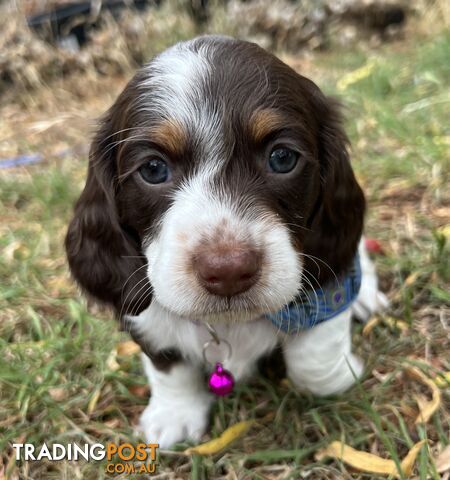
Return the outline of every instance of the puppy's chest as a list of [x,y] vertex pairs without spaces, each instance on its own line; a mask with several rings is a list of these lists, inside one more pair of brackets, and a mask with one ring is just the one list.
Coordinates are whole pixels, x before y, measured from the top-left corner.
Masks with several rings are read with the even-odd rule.
[[[222,323],[212,324],[220,340],[219,346],[217,345],[204,323],[194,321],[171,314],[153,302],[150,307],[138,316],[129,318],[138,331],[143,341],[155,352],[167,349],[176,349],[186,360],[201,364],[206,363],[212,368],[215,362],[221,362],[228,369],[232,371],[237,381],[249,374],[257,360],[263,355],[273,349],[277,343],[277,330],[267,318],[260,318],[247,322],[226,324]],[[205,352],[206,343],[210,343]]]

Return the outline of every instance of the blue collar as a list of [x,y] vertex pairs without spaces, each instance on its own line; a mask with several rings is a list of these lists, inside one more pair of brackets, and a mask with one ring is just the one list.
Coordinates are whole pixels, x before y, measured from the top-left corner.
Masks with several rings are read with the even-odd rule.
[[299,294],[294,301],[290,303],[277,312],[266,316],[279,330],[289,334],[297,333],[302,330],[310,328],[334,317],[346,310],[356,298],[361,285],[361,269],[359,255],[357,254],[352,265],[346,273],[346,274],[326,284],[323,288],[313,289],[309,289]]

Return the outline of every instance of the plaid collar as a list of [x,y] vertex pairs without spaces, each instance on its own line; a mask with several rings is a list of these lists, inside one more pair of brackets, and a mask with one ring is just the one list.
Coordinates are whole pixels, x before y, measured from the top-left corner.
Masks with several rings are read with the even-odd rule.
[[352,264],[347,273],[326,284],[323,288],[311,289],[302,292],[290,303],[277,312],[265,315],[281,331],[288,334],[293,334],[312,327],[327,320],[333,318],[347,309],[356,298],[361,285],[361,269],[359,255],[357,254]]

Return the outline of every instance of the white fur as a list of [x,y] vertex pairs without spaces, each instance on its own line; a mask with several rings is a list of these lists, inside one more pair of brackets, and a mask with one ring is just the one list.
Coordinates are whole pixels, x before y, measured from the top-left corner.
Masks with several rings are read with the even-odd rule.
[[[149,404],[142,414],[140,424],[147,441],[159,443],[161,448],[166,448],[177,442],[187,439],[197,441],[206,429],[212,397],[205,390],[205,382],[200,375],[203,365],[203,345],[212,338],[202,323],[195,323],[166,310],[156,302],[152,302],[149,308],[136,317],[130,317],[148,346],[160,349],[175,348],[182,352],[185,361],[172,367],[168,373],[155,369],[146,355],[142,356],[145,371],[151,386],[151,398]],[[223,345],[218,346],[212,345],[207,351],[207,359],[212,364],[220,360],[232,372],[237,381],[247,378],[253,371],[258,358],[275,347],[277,340],[276,331],[267,319],[256,319],[256,321],[233,324],[226,323],[217,325],[216,330],[220,338],[226,339],[232,347],[232,355],[227,357],[228,349]]]
[[186,363],[181,363],[173,366],[169,374],[155,369],[148,357],[143,354],[142,359],[145,371],[152,387],[152,397],[151,401],[143,413],[140,420],[140,426],[148,443],[158,443],[161,448],[166,448],[187,438],[198,441],[207,427],[209,409],[212,402],[212,397],[205,389],[199,368]]
[[[154,290],[154,298],[168,310],[192,319],[214,321],[251,320],[266,312],[277,311],[284,305],[294,298],[300,286],[301,270],[300,258],[291,242],[288,230],[276,216],[262,213],[248,199],[249,209],[237,208],[227,194],[213,186],[210,170],[206,170],[189,179],[175,195],[173,203],[162,219],[160,230],[155,238],[151,238],[145,251],[148,261],[148,276]],[[201,240],[207,238],[213,242],[216,228],[223,227],[222,240],[239,244],[250,243],[262,251],[264,260],[261,269],[261,276],[257,283],[246,292],[228,299],[210,295],[200,284],[192,268],[192,255],[201,248]]]
[[[191,319],[180,316],[166,309],[155,300],[149,307],[138,316],[128,318],[134,323],[136,330],[150,349],[163,349],[174,348],[180,351],[185,359],[191,363],[200,366],[203,362],[202,348],[204,344],[212,339],[203,322],[196,322]],[[221,347],[208,349],[208,362],[222,361],[227,369],[231,370],[237,380],[245,379],[251,373],[258,358],[275,347],[277,340],[276,330],[266,318],[257,318],[252,321],[236,323],[225,322],[216,324],[214,327],[220,338],[226,339],[232,347],[232,356],[226,359],[227,349]]]
[[364,245],[364,237],[360,242],[358,250],[360,258],[362,275],[362,282],[358,296],[351,308],[353,315],[361,321],[366,322],[375,312],[383,310],[387,308],[389,304],[387,297],[378,289],[378,280],[374,263],[372,262]]
[[[362,283],[360,295],[350,308],[336,317],[294,336],[282,334],[266,319],[258,316],[252,321],[234,323],[218,322],[215,327],[219,337],[227,340],[232,348],[232,356],[226,359],[227,349],[221,347],[208,349],[208,362],[223,361],[225,368],[231,370],[238,381],[247,378],[253,371],[257,359],[272,350],[278,342],[282,343],[289,377],[299,389],[318,395],[328,395],[342,392],[349,388],[363,372],[363,362],[351,352],[351,316],[358,302],[363,302],[371,308],[372,313],[384,305],[380,300],[374,267],[361,240],[360,251],[362,266]],[[166,448],[179,441],[187,439],[198,441],[206,429],[212,398],[206,391],[200,372],[204,365],[202,353],[203,344],[212,338],[202,322],[196,322],[194,318],[180,316],[164,307],[158,301],[153,301],[149,308],[137,316],[129,318],[150,348],[174,348],[182,352],[185,362],[173,365],[169,372],[159,371],[153,367],[148,358],[143,355],[144,368],[151,385],[152,393],[149,405],[144,411],[141,418],[141,427],[148,442],[159,442],[162,448]]]
[[[216,162],[223,150],[222,131],[222,115],[217,105],[213,104],[205,95],[202,88],[208,80],[212,73],[212,67],[210,58],[213,51],[212,44],[205,42],[196,51],[192,50],[195,40],[176,44],[153,59],[146,67],[149,74],[145,81],[139,86],[144,90],[141,94],[143,109],[149,108],[153,114],[158,113],[161,118],[175,119],[189,131],[191,136],[201,143],[203,150],[208,153],[206,160],[211,164]],[[150,104],[146,101],[147,91],[151,92]]]
[[351,352],[351,309],[349,309],[332,319],[322,323],[295,336],[287,337],[284,350],[288,376],[300,390],[308,391],[316,395],[323,396],[342,392],[349,388],[362,373],[363,369],[363,362]]

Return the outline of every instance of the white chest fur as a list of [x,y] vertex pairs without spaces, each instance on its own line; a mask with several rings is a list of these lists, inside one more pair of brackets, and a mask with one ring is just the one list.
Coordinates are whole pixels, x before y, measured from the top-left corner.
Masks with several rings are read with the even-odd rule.
[[[149,307],[138,316],[128,317],[142,336],[143,341],[156,351],[170,348],[177,350],[192,363],[199,364],[203,362],[203,345],[212,338],[204,324],[180,317],[173,313],[168,311],[155,301]],[[231,353],[229,357],[226,345],[212,345],[208,348],[207,357],[210,362],[222,361],[226,369],[231,370],[238,381],[250,374],[257,359],[274,348],[277,342],[277,330],[268,319],[260,318],[252,321],[241,323],[216,323],[214,327],[219,337],[224,339],[231,345]]]

